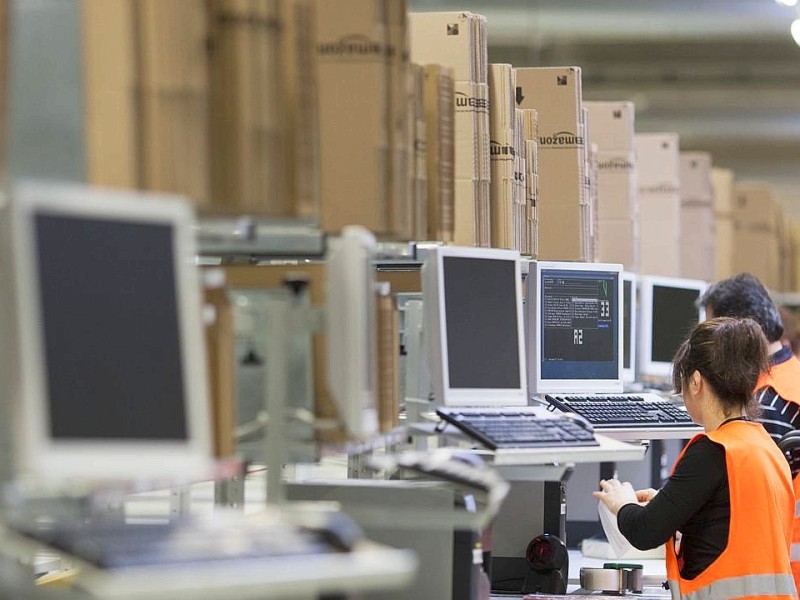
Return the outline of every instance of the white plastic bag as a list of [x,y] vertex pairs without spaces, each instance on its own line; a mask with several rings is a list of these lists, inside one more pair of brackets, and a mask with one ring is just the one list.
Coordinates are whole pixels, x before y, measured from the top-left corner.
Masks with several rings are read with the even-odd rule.
[[598,501],[598,511],[603,529],[614,553],[619,558],[624,558],[633,548],[629,541],[623,535],[618,528],[616,515],[612,514],[609,508],[602,501]]

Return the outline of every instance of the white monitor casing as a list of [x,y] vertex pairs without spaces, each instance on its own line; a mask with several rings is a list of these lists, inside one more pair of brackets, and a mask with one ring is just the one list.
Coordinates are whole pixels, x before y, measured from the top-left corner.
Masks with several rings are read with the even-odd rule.
[[327,381],[340,418],[351,435],[361,437],[376,433],[378,429],[376,398],[377,381],[375,283],[374,268],[371,263],[376,243],[374,236],[365,228],[358,226],[343,227],[340,237],[329,239],[326,260],[326,339]]
[[[549,261],[531,261],[526,282],[526,305],[529,387],[531,394],[566,393],[564,394],[621,393],[623,389],[622,376],[622,264]],[[544,379],[542,375],[543,345],[541,278],[543,273],[551,270],[572,271],[577,273],[598,272],[617,274],[617,372],[615,377],[606,379]]]
[[[5,235],[9,237],[10,260],[3,260],[5,281],[13,281],[13,291],[6,296],[10,311],[16,318],[8,355],[16,354],[16,374],[3,386],[10,391],[15,423],[15,471],[18,476],[28,476],[40,480],[126,480],[152,478],[185,481],[208,477],[212,463],[211,439],[206,370],[205,340],[201,318],[200,280],[197,273],[193,208],[179,197],[110,190],[71,184],[22,182],[13,189]],[[166,225],[171,227],[178,321],[187,439],[169,441],[97,439],[54,439],[49,433],[49,409],[44,342],[43,319],[38,282],[35,218],[39,214],[109,221]]]
[[[522,301],[522,288],[519,252],[510,250],[464,247],[435,247],[428,252],[422,270],[423,303],[425,328],[432,384],[436,403],[448,406],[524,406],[528,404]],[[516,344],[519,361],[519,384],[513,389],[478,389],[454,388],[450,386],[447,340],[447,324],[445,316],[444,265],[444,257],[458,257],[488,260],[510,261],[514,263],[514,289],[507,292],[515,294],[517,339],[508,341]],[[480,292],[480,282],[475,282],[476,292]]]
[[[629,340],[630,348],[630,366],[625,368],[623,360],[622,379],[624,383],[631,383],[636,380],[637,346],[638,297],[637,282],[637,274],[627,271],[622,273],[622,286],[626,283],[630,284],[631,293],[630,304],[626,307],[623,300],[621,307],[629,314],[630,330],[625,334],[623,324],[623,335]],[[623,358],[624,356],[624,346],[623,348]],[[624,287],[623,289],[623,298],[624,296]]]

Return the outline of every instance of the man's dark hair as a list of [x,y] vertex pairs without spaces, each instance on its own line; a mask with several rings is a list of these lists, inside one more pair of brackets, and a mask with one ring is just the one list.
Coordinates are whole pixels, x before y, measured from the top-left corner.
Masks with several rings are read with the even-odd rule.
[[770,343],[780,340],[783,333],[783,326],[780,313],[764,287],[758,279],[748,273],[743,273],[718,282],[710,286],[698,301],[698,305],[712,309],[714,317],[751,318],[759,324]]

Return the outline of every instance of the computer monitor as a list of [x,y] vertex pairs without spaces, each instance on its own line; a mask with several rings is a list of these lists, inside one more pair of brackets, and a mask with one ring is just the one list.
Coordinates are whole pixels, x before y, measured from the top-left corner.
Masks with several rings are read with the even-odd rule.
[[677,349],[691,329],[705,318],[704,310],[695,304],[708,285],[704,281],[677,278],[654,276],[641,276],[639,282],[639,372],[641,376],[668,380],[671,374],[671,363]]
[[557,393],[618,393],[622,391],[622,307],[621,264],[534,261],[530,263],[526,284],[526,299],[529,387],[532,394]]
[[378,431],[378,418],[376,405],[377,373],[377,329],[376,320],[375,269],[372,262],[376,241],[369,231],[359,226],[349,226],[342,229],[341,236],[329,238],[326,261],[326,333],[327,381],[341,421],[350,435],[360,438]]
[[623,329],[623,383],[635,382],[636,376],[637,307],[637,278],[635,274],[630,272],[623,272],[622,276],[623,300],[622,305],[623,317],[622,321]]
[[14,187],[4,220],[3,280],[8,289],[3,315],[12,334],[3,341],[4,378],[1,392],[10,398],[15,420],[15,475],[27,474],[41,480],[166,478],[184,481],[208,475],[212,457],[199,277],[196,265],[192,208],[181,199],[78,186],[27,182]]
[[435,402],[449,406],[525,406],[527,402],[521,286],[520,256],[517,251],[466,247],[437,247],[429,250],[422,269],[422,278],[425,342],[428,349]]

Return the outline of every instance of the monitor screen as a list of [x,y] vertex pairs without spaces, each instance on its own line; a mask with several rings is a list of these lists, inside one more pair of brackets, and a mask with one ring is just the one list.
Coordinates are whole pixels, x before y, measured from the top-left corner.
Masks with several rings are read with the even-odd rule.
[[636,346],[637,324],[637,282],[636,275],[626,271],[622,276],[622,300],[623,358],[623,381],[628,383],[636,381]]
[[527,404],[524,344],[519,253],[507,250],[449,247],[431,249],[426,258],[423,270],[423,305],[426,323],[425,329],[435,401],[447,405],[499,406]]
[[528,301],[530,370],[535,393],[562,392],[590,392],[621,391],[621,297],[620,280],[621,266],[586,263],[560,263],[532,262],[528,277]]
[[671,362],[678,348],[692,328],[699,323],[699,310],[696,304],[701,292],[695,289],[685,289],[661,285],[654,285],[652,291],[652,308],[653,316],[651,350],[651,357],[654,362]]
[[157,223],[147,224],[48,214],[35,215],[37,266],[43,322],[45,366],[50,432],[54,439],[186,439],[188,433],[186,419],[171,226]]
[[707,286],[704,281],[664,277],[645,276],[640,279],[639,290],[640,299],[639,308],[640,325],[639,332],[639,373],[644,376],[664,380],[670,377],[672,360],[677,349],[688,333],[696,324],[704,319],[704,311],[695,304]]
[[13,188],[3,240],[11,245],[0,262],[5,280],[13,283],[5,291],[8,310],[1,316],[15,322],[3,351],[3,393],[13,395],[15,470],[42,479],[113,479],[160,478],[184,481],[209,475],[212,456],[204,336],[191,204],[178,197],[107,190],[72,184],[25,182]]

